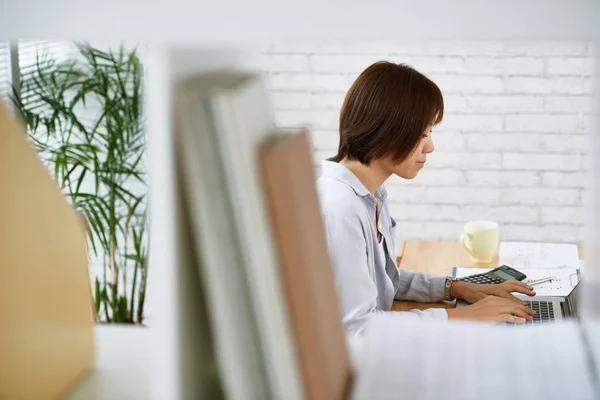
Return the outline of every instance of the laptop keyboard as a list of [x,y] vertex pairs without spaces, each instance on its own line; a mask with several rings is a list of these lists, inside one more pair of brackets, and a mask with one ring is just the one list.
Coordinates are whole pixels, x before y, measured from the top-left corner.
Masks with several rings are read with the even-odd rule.
[[549,323],[554,321],[554,311],[552,302],[544,301],[531,301],[527,300],[523,302],[531,309],[536,312],[534,316],[532,321],[526,321],[525,324],[540,324]]

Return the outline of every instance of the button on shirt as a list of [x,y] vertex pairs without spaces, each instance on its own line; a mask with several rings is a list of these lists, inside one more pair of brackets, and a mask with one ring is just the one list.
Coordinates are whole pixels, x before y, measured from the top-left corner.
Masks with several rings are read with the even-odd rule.
[[[317,187],[330,257],[332,262],[344,326],[350,332],[355,333],[360,331],[368,318],[378,312],[390,311],[394,300],[408,300],[424,302],[435,302],[444,299],[445,277],[436,277],[425,273],[400,270],[395,266],[396,248],[394,243],[396,222],[390,215],[387,200],[387,192],[383,186],[378,189],[373,196],[354,174],[344,166],[332,161],[322,161],[322,175],[317,182]],[[396,318],[426,318],[447,321],[447,312],[443,309],[430,309],[425,311],[413,310],[406,312],[392,312]],[[374,226],[376,207],[380,210],[378,228],[383,237],[383,258],[380,253],[379,244]]]

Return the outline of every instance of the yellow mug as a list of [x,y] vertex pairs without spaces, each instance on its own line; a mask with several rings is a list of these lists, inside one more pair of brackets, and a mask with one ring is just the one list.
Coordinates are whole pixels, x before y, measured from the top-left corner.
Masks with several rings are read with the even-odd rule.
[[460,239],[462,245],[469,255],[472,262],[477,263],[490,263],[495,255],[499,241],[499,225],[491,221],[472,221],[465,224]]

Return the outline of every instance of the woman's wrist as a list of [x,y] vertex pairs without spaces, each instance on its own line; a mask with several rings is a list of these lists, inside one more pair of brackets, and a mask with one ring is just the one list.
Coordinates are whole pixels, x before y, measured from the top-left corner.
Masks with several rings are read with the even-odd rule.
[[452,298],[456,298],[460,299],[464,298],[461,295],[463,291],[466,287],[468,283],[461,281],[455,280],[452,284],[451,288],[450,289],[450,297]]

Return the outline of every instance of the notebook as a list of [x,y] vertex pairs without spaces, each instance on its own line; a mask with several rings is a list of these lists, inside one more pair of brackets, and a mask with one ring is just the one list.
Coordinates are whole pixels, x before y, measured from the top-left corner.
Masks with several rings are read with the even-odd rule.
[[[527,283],[540,279],[548,277],[555,278],[550,281],[535,285],[534,289],[536,293],[536,297],[547,297],[552,296],[567,297],[579,281],[579,272],[577,269],[565,268],[541,269],[537,268],[535,269],[527,269],[522,271],[528,277],[523,281]],[[452,276],[458,278],[462,278],[471,275],[485,273],[493,269],[493,268],[456,267],[453,267]]]

